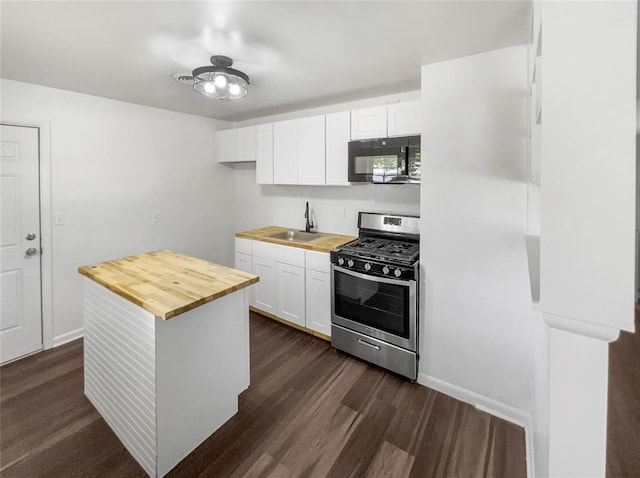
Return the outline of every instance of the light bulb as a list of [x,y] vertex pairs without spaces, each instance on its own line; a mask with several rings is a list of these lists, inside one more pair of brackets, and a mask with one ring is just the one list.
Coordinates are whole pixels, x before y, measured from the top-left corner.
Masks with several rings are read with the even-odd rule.
[[209,82],[205,82],[204,87],[204,91],[209,94],[213,94],[215,91],[215,86],[212,82],[208,81]]
[[229,91],[232,95],[236,95],[240,93],[240,89],[239,85],[235,84],[231,84],[229,87]]
[[216,87],[221,88],[225,88],[227,85],[228,81],[226,76],[221,74],[220,75],[216,75],[214,81]]

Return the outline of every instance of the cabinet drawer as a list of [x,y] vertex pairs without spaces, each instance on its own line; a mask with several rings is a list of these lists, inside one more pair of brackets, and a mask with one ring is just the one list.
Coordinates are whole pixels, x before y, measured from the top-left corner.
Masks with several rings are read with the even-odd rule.
[[243,238],[239,238],[235,237],[235,252],[250,255],[252,255],[252,244],[254,241],[247,239]]
[[314,251],[305,251],[305,259],[306,269],[326,273],[330,273],[330,260],[329,253],[320,252]]
[[303,249],[258,241],[254,241],[253,246],[253,256],[274,260],[280,263],[288,264],[301,267],[304,267],[305,263],[305,250]]

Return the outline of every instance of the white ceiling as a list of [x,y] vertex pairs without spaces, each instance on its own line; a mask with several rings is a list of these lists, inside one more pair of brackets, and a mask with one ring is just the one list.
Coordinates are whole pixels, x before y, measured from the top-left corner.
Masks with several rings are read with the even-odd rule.
[[[235,121],[375,96],[420,89],[420,65],[529,42],[531,1],[409,1],[287,1],[227,2],[105,1],[34,2],[3,0],[1,4],[1,77],[214,118]],[[215,54],[227,55],[235,60],[234,66],[250,75],[251,83],[247,98],[232,102],[209,100],[195,93],[190,86],[175,82],[170,75],[209,64],[209,57]]]

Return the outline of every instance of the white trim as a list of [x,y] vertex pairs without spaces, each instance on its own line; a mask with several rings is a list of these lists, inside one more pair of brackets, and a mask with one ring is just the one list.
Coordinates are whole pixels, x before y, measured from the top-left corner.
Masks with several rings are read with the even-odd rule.
[[43,349],[54,347],[53,330],[53,308],[52,249],[51,178],[51,123],[43,120],[8,118],[0,117],[0,123],[9,125],[39,128],[40,193],[40,206],[41,244],[43,252],[41,256],[41,279],[42,311],[42,335]]
[[84,336],[84,327],[82,327],[60,335],[53,338],[53,347],[57,347],[82,337]]
[[516,408],[485,396],[423,373],[419,373],[418,379],[418,383],[457,399],[470,404],[483,411],[515,424],[524,428],[530,423],[529,415],[525,412]]
[[527,477],[530,478],[535,478],[535,470],[534,447],[534,439],[533,428],[530,423],[524,426],[525,438],[525,451],[526,455]]

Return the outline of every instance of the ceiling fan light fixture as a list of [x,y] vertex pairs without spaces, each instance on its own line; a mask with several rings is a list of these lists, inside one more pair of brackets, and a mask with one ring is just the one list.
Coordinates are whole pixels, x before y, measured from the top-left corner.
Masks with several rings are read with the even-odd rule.
[[194,82],[193,87],[195,91],[209,98],[221,100],[230,100],[242,98],[246,96],[248,92],[249,78],[244,72],[231,68],[233,60],[227,56],[215,55],[210,58],[212,65],[195,68],[192,73]]

